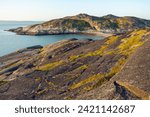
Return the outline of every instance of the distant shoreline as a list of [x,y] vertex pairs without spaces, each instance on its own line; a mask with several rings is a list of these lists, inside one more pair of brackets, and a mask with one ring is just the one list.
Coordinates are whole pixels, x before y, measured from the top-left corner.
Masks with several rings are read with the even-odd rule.
[[[96,31],[92,31],[94,32],[83,32],[83,34],[92,35],[97,35],[105,38],[113,35],[112,33],[104,33]],[[82,34],[82,33],[81,32],[81,34]]]
[[39,36],[52,35],[58,35],[71,34],[78,34],[91,35],[95,35],[100,36],[104,38],[114,35],[115,34],[109,33],[105,33],[97,31],[87,31],[73,32],[63,33],[49,34],[21,34],[20,32],[16,32],[13,30],[9,30],[11,29],[7,30],[3,30],[5,31],[9,31],[17,34],[18,35],[26,35],[35,36]]

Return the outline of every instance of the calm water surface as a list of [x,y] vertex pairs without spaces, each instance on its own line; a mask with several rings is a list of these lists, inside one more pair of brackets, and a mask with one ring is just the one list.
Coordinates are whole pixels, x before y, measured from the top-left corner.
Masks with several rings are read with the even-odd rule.
[[5,31],[3,30],[7,30],[13,28],[24,26],[35,24],[40,22],[10,22],[11,21],[7,22],[0,21],[0,56],[2,56],[10,53],[20,49],[23,48],[35,45],[41,45],[43,46],[52,43],[54,43],[63,39],[67,39],[74,38],[83,39],[90,38],[95,40],[102,39],[102,37],[93,35],[87,35],[77,34],[61,35],[54,35],[38,36],[34,36],[20,35],[16,35],[16,34],[11,32]]

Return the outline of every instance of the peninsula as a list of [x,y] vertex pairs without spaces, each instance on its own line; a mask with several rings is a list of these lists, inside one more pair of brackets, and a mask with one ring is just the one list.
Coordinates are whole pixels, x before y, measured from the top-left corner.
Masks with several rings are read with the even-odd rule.
[[72,16],[68,16],[63,18],[51,20],[43,23],[42,24],[38,24],[25,27],[20,27],[15,29],[11,29],[8,31],[16,32],[17,34],[24,35],[47,35],[66,34],[74,34],[78,33],[91,34],[97,34],[107,37],[105,36],[109,36],[113,34],[123,33],[128,31],[132,31],[136,29],[145,28],[149,28],[150,26],[150,21],[148,20],[143,19],[134,17],[124,16],[126,17],[121,17],[115,16],[110,14],[102,17],[91,16],[87,14],[77,14],[79,15]]

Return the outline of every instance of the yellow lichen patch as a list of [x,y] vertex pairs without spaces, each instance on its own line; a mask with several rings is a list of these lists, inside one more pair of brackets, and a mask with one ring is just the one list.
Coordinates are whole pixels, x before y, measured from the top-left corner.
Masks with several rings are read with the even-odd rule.
[[147,33],[148,31],[144,29],[142,29],[134,31],[130,34],[133,35],[141,35],[142,34],[143,35]]
[[75,84],[73,84],[70,88],[71,90],[72,88],[72,90],[80,87],[87,84],[99,79],[103,77],[103,75],[101,74],[97,74],[92,76],[88,78],[86,78],[86,79],[79,82]]
[[124,64],[125,64],[126,60],[125,58],[120,58],[116,64],[115,63],[114,67],[111,68],[110,72],[109,72],[105,74],[97,74],[85,79],[86,80],[83,80],[77,83],[72,85],[70,88],[71,90],[72,88],[72,90],[80,87],[85,85],[89,83],[91,83],[95,81],[97,81],[97,83],[92,86],[88,87],[83,87],[85,88],[83,89],[88,91],[93,89],[96,88],[101,85],[106,81],[113,77],[114,75],[120,71]]
[[110,51],[106,51],[105,54],[106,55],[112,55],[117,53],[117,51],[115,50],[108,50]]
[[107,51],[108,46],[109,46],[118,40],[118,36],[113,36],[109,37],[107,41],[106,41],[104,45],[101,46],[101,48],[93,52],[90,52],[86,55],[89,56],[94,56],[101,55],[105,54],[106,49]]
[[37,68],[36,70],[45,71],[50,70],[64,63],[65,62],[61,60],[59,61],[47,64],[44,65]]
[[97,82],[95,82],[97,83],[92,86],[91,90],[100,86],[106,81],[107,81],[107,80],[103,74],[103,77],[98,80]]
[[137,87],[124,82],[118,81],[117,80],[117,85],[118,83],[121,87],[122,86],[130,92],[132,93],[139,98],[145,100],[150,100],[150,94],[149,94],[141,89]]
[[107,45],[109,45],[113,43],[118,40],[118,36],[113,36],[109,37],[109,38],[106,42]]
[[88,65],[85,65],[78,67],[77,70],[84,70],[88,68]]
[[105,78],[108,80],[111,78],[117,73],[121,70],[127,59],[123,58],[120,58],[116,64],[111,68],[110,72],[109,72],[105,74]]
[[146,30],[141,30],[137,31],[134,31],[132,32],[130,37],[126,38],[123,39],[121,44],[120,44],[118,48],[119,48],[119,52],[123,55],[129,56],[131,54],[140,46],[144,43],[141,41],[141,40],[144,34],[148,33],[147,32]]
[[73,61],[85,55],[81,54],[79,55],[74,55],[69,57],[69,61]]
[[106,41],[104,45],[101,46],[101,48],[93,52],[88,52],[87,54],[83,54],[72,56],[69,57],[69,60],[72,61],[76,60],[76,59],[88,57],[93,56],[103,55],[107,49],[108,47],[109,46],[113,43],[118,40],[118,36],[113,36],[109,37],[107,41]]

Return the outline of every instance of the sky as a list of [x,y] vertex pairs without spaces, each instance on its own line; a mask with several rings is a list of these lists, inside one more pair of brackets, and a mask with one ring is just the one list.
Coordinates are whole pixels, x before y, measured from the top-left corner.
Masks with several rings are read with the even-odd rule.
[[45,21],[49,20],[66,16],[70,16],[79,14],[80,13],[86,13],[90,15],[101,16],[109,14],[111,14],[119,16],[134,16],[147,19],[150,19],[150,0],[0,0],[0,20],[7,20],[26,21]]

